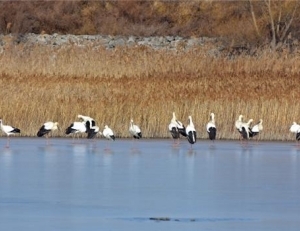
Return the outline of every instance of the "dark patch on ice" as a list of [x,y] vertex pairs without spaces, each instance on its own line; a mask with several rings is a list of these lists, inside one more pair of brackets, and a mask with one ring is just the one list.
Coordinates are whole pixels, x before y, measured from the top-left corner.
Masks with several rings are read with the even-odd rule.
[[182,222],[186,223],[191,222],[242,222],[253,221],[256,219],[246,218],[180,218],[162,217],[136,217],[132,218],[119,218],[123,220],[133,221],[137,221],[141,222],[145,221],[162,222]]

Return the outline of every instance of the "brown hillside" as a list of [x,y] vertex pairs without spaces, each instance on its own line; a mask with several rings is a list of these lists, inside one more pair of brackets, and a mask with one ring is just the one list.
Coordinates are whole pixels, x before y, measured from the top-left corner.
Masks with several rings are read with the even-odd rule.
[[286,41],[287,37],[298,39],[300,35],[300,10],[297,1],[273,1],[269,9],[265,1],[178,1],[173,1],[23,1],[10,1],[0,2],[0,33],[38,33],[87,34],[130,35],[145,36],[162,36],[167,35],[220,37],[226,38],[228,43],[241,45],[246,44],[262,44],[272,39],[271,28],[270,11],[275,24],[274,34],[277,40]]

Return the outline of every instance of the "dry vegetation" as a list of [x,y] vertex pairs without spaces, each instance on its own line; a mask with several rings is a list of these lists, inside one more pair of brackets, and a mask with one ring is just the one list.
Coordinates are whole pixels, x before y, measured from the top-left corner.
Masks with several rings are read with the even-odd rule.
[[112,1],[77,1],[0,1],[0,33],[38,33],[85,34],[127,35],[146,36],[159,36],[172,35],[204,37],[223,37],[227,46],[264,46],[274,39],[276,43],[289,42],[294,39],[300,39],[300,4],[296,1],[251,0],[243,1],[218,1],[214,0],[200,1],[182,1],[178,0],[166,1],[149,0],[145,1],[132,0]]
[[77,114],[86,114],[96,119],[99,126],[103,128],[106,123],[113,128],[119,137],[129,137],[128,128],[131,117],[142,129],[145,137],[170,137],[167,128],[174,110],[177,114],[179,119],[186,123],[188,115],[192,115],[200,138],[206,138],[205,125],[211,112],[215,112],[219,139],[234,139],[239,137],[234,128],[234,122],[240,113],[245,115],[246,119],[253,118],[256,122],[259,118],[264,118],[264,131],[259,138],[263,139],[284,140],[295,138],[287,131],[292,122],[300,119],[300,108],[297,98],[300,92],[299,84],[300,64],[300,56],[287,55],[262,52],[257,57],[245,56],[240,56],[233,59],[208,57],[205,48],[197,48],[186,51],[172,51],[154,50],[145,47],[127,48],[118,48],[114,50],[95,49],[91,47],[81,48],[70,45],[59,49],[35,46],[30,48],[13,46],[0,56],[0,72],[0,105],[1,115],[5,123],[17,126],[21,129],[24,136],[35,136],[38,128],[47,120],[58,121],[63,129],[57,134],[63,136],[64,130],[70,123],[76,120]]
[[[205,126],[210,112],[215,112],[219,139],[233,139],[239,137],[233,125],[239,114],[256,121],[260,118],[264,119],[264,131],[259,138],[278,140],[295,139],[288,130],[292,122],[300,119],[300,108],[297,98],[300,92],[299,82],[300,62],[297,52],[285,52],[282,48],[279,53],[256,48],[265,46],[275,39],[276,45],[283,43],[290,45],[300,37],[300,21],[297,1],[250,1],[85,1],[0,1],[0,33],[50,33],[129,35],[148,36],[169,35],[223,37],[225,45],[233,46],[251,47],[255,49],[255,56],[241,55],[232,59],[225,57],[213,58],[207,55],[206,48],[172,51],[152,50],[146,47],[128,48],[117,48],[113,50],[106,50],[101,48],[68,46],[61,48],[15,45],[7,46],[0,56],[0,111],[5,123],[17,126],[21,129],[24,136],[34,136],[41,124],[48,120],[57,120],[63,129],[77,119],[76,114],[85,114],[95,118],[102,128],[106,123],[113,128],[119,137],[128,137],[129,119],[133,118],[142,129],[145,137],[170,137],[167,128],[174,110],[179,119],[186,123],[188,115],[192,115],[200,138],[206,138]],[[64,129],[57,134],[63,136]],[[271,30],[273,23],[276,27]]]

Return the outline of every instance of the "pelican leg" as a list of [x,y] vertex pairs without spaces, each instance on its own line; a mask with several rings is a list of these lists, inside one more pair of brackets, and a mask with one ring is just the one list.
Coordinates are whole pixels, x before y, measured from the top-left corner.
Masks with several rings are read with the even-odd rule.
[[75,138],[76,134],[72,136],[72,144],[75,144]]
[[132,145],[131,149],[133,150],[137,150],[139,148],[135,147],[137,146],[137,142],[135,138],[134,137],[132,141]]
[[10,146],[10,136],[7,136],[7,139],[6,148],[9,148]]
[[73,137],[74,139],[74,144],[77,143],[81,143],[80,138],[80,133],[75,133]]
[[50,143],[49,139],[48,134],[45,135],[46,139],[46,144],[47,146],[51,144]]
[[173,144],[172,145],[173,147],[177,147],[179,143],[178,144],[178,139],[173,139]]
[[135,149],[134,145],[135,147],[135,139],[133,137],[131,147],[132,151],[133,150]]
[[110,149],[110,144],[108,139],[106,142],[106,146],[104,150],[107,151],[111,150]]
[[211,144],[210,142],[210,147],[214,147],[214,144],[215,140],[212,140]]
[[258,144],[258,137],[255,138],[256,144]]
[[193,145],[191,144],[190,150],[193,150]]

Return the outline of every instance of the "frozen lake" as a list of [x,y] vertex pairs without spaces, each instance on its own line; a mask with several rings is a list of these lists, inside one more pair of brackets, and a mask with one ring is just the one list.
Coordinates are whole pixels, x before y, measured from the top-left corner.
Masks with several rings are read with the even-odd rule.
[[[71,139],[51,139],[51,145],[46,145],[45,139],[12,138],[10,148],[5,148],[6,138],[1,138],[0,143],[0,230],[16,230],[29,231],[38,230],[49,231],[68,230],[72,231],[93,230],[127,231],[180,230],[237,230],[241,231],[254,230],[293,230],[298,231],[300,226],[300,149],[292,142],[252,142],[247,145],[242,145],[237,141],[218,141],[213,145],[207,141],[198,141],[191,150],[186,140],[182,140],[179,147],[172,147],[172,140],[140,140],[134,143],[130,140],[118,140],[111,142],[109,151],[104,150],[107,142],[101,139],[93,141],[81,139],[79,143],[73,144]],[[166,221],[157,221],[161,218],[166,218]]]

